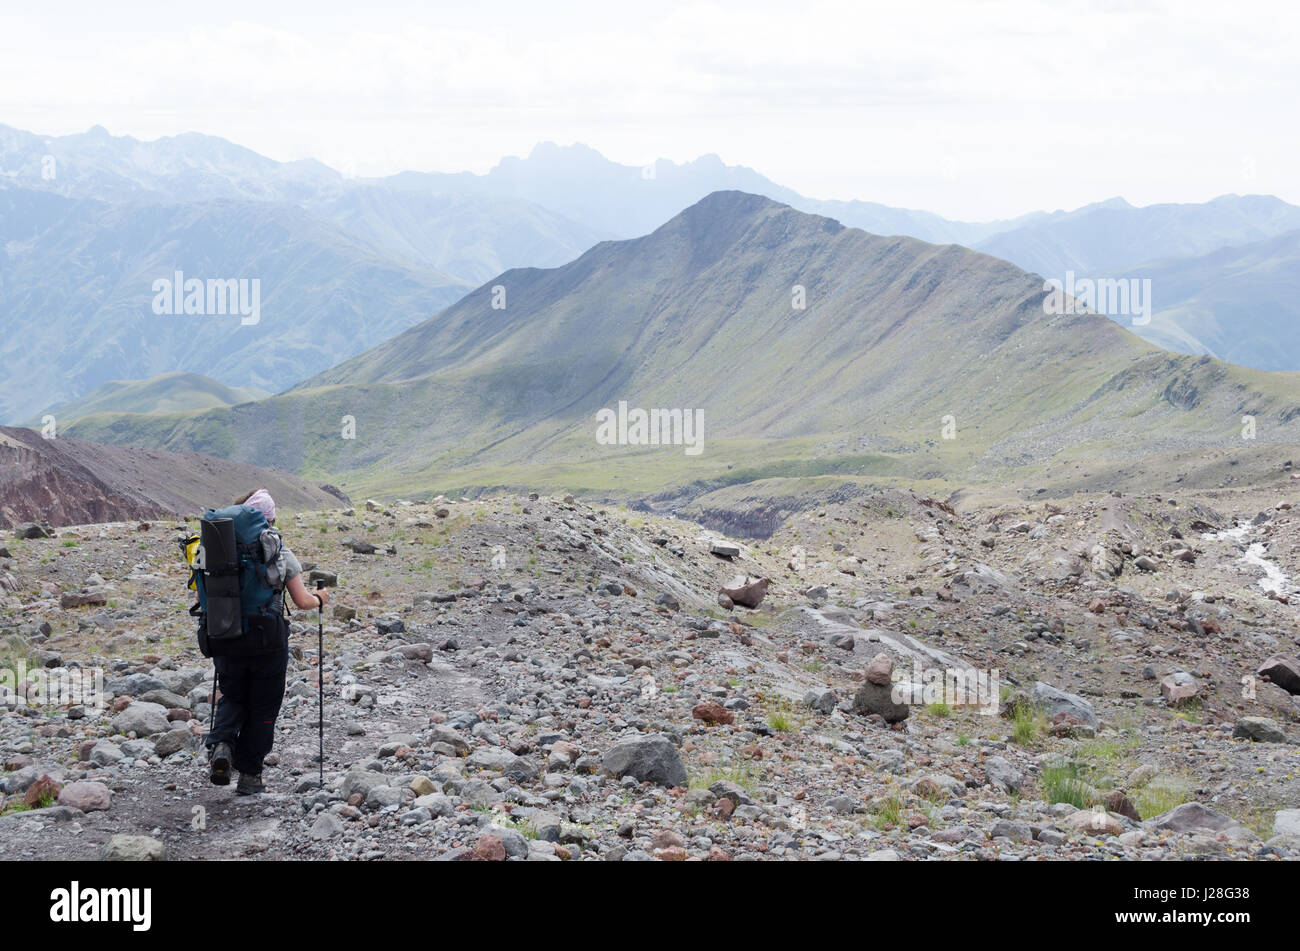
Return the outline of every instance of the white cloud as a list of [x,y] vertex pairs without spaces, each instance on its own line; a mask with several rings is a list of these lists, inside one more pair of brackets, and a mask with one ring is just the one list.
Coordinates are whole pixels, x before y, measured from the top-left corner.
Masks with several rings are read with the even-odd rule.
[[[293,0],[270,13],[263,4],[227,3],[218,11],[155,4],[102,8],[87,4],[42,5],[0,15],[0,121],[41,132],[66,133],[96,124],[144,138],[193,130],[221,135],[279,159],[310,156],[367,175],[407,168],[486,171],[503,154],[526,153],[537,140],[582,141],[618,160],[638,165],[661,156],[681,161],[712,151],[815,197],[856,197],[965,217],[998,217],[1034,208],[1070,206],[1120,193],[1134,201],[1199,200],[1230,191],[1269,191],[1300,202],[1292,112],[1300,91],[1294,60],[1300,13],[1268,4],[1235,3],[1229,17],[1220,3],[1070,2],[1052,5],[1015,0],[943,3],[729,3],[628,6],[586,4],[437,6],[396,2],[328,7]],[[1254,161],[1254,178],[1241,174],[1245,159]]]

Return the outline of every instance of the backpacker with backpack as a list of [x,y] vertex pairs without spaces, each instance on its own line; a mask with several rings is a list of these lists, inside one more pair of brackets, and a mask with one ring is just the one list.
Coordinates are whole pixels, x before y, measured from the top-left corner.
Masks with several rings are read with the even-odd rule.
[[199,619],[198,644],[205,657],[251,654],[284,649],[289,635],[282,600],[286,580],[283,547],[278,531],[271,527],[263,513],[250,505],[235,505],[203,512],[199,533],[179,540],[191,569],[189,587],[197,592],[198,600],[189,612]]

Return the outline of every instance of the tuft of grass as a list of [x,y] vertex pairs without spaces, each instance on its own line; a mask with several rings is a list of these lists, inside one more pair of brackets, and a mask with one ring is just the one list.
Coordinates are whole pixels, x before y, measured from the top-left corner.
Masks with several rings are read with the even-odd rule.
[[1178,719],[1193,723],[1202,723],[1202,706],[1199,698],[1192,698],[1182,702],[1176,707],[1173,716]]
[[1144,819],[1164,813],[1189,800],[1189,786],[1183,782],[1175,779],[1164,778],[1156,780],[1137,790],[1133,797],[1134,803],[1139,813]]
[[798,726],[792,705],[787,702],[776,702],[769,708],[767,721],[769,728],[778,733],[792,732]]
[[879,830],[886,831],[896,828],[904,824],[905,803],[896,793],[886,797],[878,804],[869,821]]
[[756,791],[763,778],[761,772],[748,764],[743,764],[727,768],[714,768],[690,778],[689,783],[690,788],[697,789],[707,789],[715,783],[721,781],[734,783],[752,794]]
[[1131,750],[1140,746],[1140,738],[1134,735],[1098,739],[1081,744],[1077,751],[1077,755],[1081,758],[1109,762],[1117,762],[1125,760]]
[[1088,785],[1079,778],[1077,768],[1068,765],[1064,766],[1048,767],[1043,769],[1040,784],[1043,800],[1050,803],[1068,803],[1081,810],[1093,804]]
[[1012,740],[1019,745],[1028,745],[1034,742],[1045,728],[1047,723],[1046,716],[1040,711],[1028,705],[1022,705],[1016,709],[1013,725]]
[[951,716],[953,712],[951,707],[945,702],[941,701],[937,701],[926,705],[924,711],[929,715],[939,717],[947,717]]
[[956,745],[959,747],[964,747],[970,745],[971,741],[971,737],[965,733],[959,732],[956,739]]

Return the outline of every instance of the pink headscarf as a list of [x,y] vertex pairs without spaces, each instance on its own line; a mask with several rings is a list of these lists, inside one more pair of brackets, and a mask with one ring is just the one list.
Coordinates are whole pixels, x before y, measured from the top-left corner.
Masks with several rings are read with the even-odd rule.
[[258,489],[245,501],[245,505],[253,507],[262,513],[270,524],[274,522],[276,513],[275,504],[272,498],[265,489]]

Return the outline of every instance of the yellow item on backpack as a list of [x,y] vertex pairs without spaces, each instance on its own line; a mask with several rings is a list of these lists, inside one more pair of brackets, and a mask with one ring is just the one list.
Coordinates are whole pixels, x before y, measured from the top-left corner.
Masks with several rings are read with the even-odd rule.
[[191,569],[191,575],[187,587],[191,590],[197,590],[194,571],[195,563],[200,544],[200,536],[196,534],[191,534],[177,539],[184,557]]

